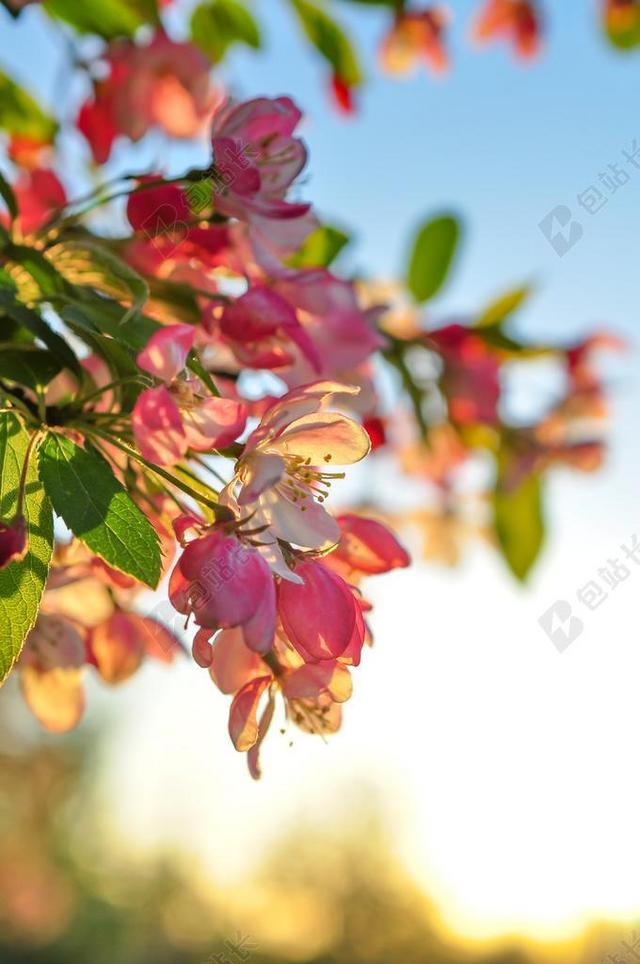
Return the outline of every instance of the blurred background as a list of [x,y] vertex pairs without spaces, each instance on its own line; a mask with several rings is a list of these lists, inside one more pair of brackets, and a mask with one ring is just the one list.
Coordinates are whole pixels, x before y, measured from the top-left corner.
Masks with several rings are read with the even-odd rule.
[[[639,170],[593,214],[578,199],[640,136],[636,106],[640,54],[613,50],[598,28],[595,2],[546,2],[550,24],[541,58],[523,68],[502,48],[470,52],[463,28],[474,2],[452,2],[459,25],[450,35],[454,70],[440,82],[420,73],[400,84],[380,74],[375,63],[385,12],[344,3],[343,20],[361,42],[368,79],[356,115],[346,119],[328,111],[314,62],[277,0],[260,0],[268,44],[259,52],[232,51],[221,73],[228,90],[239,96],[292,94],[303,109],[311,162],[304,190],[324,216],[356,232],[346,266],[391,279],[403,268],[407,235],[424,213],[444,208],[459,211],[466,225],[465,247],[450,285],[434,305],[440,318],[454,319],[514,285],[531,281],[537,290],[518,318],[523,336],[571,340],[605,325],[629,341],[606,375],[614,405],[611,452],[606,467],[596,476],[557,473],[551,484],[547,546],[527,587],[517,586],[488,547],[473,543],[453,570],[422,560],[370,587],[375,647],[361,670],[342,730],[327,743],[284,735],[265,746],[263,780],[255,785],[226,737],[227,702],[193,664],[150,666],[108,695],[92,680],[91,714],[73,735],[46,738],[21,706],[13,679],[0,694],[0,961],[167,963],[171,962],[464,962],[584,964],[640,960],[640,781],[634,767],[638,735],[638,573],[631,562],[628,575],[593,612],[576,601],[580,589],[623,555],[639,531],[637,330]],[[60,39],[37,8],[14,23],[0,9],[0,64],[48,103],[66,96]],[[152,142],[115,150],[113,171],[136,169],[156,159],[178,170],[201,159],[200,149]],[[579,638],[561,655],[538,622],[557,600],[567,600],[585,624]],[[561,258],[538,226],[561,203],[582,223],[583,237]],[[541,368],[511,401],[516,410],[539,404],[550,388]],[[354,473],[349,495],[385,488],[384,463],[377,463],[374,476]],[[77,142],[62,145],[66,178],[73,183]]]

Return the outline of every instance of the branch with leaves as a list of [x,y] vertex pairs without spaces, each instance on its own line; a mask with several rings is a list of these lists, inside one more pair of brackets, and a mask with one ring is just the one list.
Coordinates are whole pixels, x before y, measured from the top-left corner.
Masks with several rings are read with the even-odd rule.
[[[16,669],[28,704],[45,728],[60,732],[76,726],[84,711],[86,673],[94,672],[111,685],[129,678],[147,657],[170,663],[190,645],[193,659],[231,699],[228,731],[257,777],[259,748],[277,713],[289,724],[322,736],[337,730],[356,670],[372,639],[362,581],[409,565],[409,556],[395,531],[424,547],[425,557],[452,564],[471,535],[495,544],[515,577],[525,580],[544,544],[543,479],[557,465],[592,471],[603,460],[606,396],[594,363],[594,351],[618,342],[600,333],[568,346],[528,343],[515,335],[512,317],[531,292],[521,285],[470,317],[436,321],[431,304],[447,283],[463,234],[460,218],[446,211],[421,223],[412,239],[404,281],[385,283],[338,273],[347,234],[319,220],[311,205],[292,195],[308,154],[296,131],[302,114],[288,96],[234,103],[212,94],[208,60],[158,29],[140,40],[136,29],[158,17],[146,4],[72,5],[48,0],[47,13],[108,40],[100,68],[80,57],[76,68],[90,72],[93,92],[77,116],[98,165],[108,158],[118,137],[140,140],[153,126],[185,138],[208,126],[209,164],[175,176],[147,170],[108,178],[73,197],[54,168],[46,143],[57,130],[31,99],[8,87],[18,123],[8,129],[8,173],[0,187],[0,677]],[[510,411],[507,384],[522,368],[542,363],[553,366],[561,388],[523,420]],[[347,470],[357,508],[328,509]],[[156,589],[166,576],[168,601],[144,614],[145,589]],[[308,34],[333,51],[331,36],[319,20]]]

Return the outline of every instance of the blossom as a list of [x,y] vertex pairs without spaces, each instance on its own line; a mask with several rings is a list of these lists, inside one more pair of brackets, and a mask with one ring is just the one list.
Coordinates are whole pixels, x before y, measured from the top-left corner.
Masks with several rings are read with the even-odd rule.
[[362,426],[346,416],[326,411],[326,406],[339,395],[352,395],[358,390],[332,382],[317,382],[299,388],[282,397],[267,409],[258,426],[247,439],[232,480],[223,492],[221,500],[251,517],[253,527],[267,530],[260,540],[274,542],[278,539],[303,548],[322,550],[334,545],[339,537],[339,526],[323,506],[333,479],[342,477],[342,473],[328,471],[329,466],[354,464],[369,452],[370,440]]
[[166,384],[144,390],[138,397],[132,415],[132,425],[137,445],[144,457],[159,464],[170,465],[179,462],[190,448],[199,451],[208,451],[219,447],[224,448],[236,439],[243,430],[246,420],[246,405],[234,399],[202,395],[199,379],[176,379],[183,370],[196,332],[192,326],[179,324],[164,327],[155,332],[137,359],[139,366]]
[[272,574],[267,563],[256,549],[245,545],[234,535],[228,535],[219,527],[213,527],[187,544],[171,575],[169,593],[172,604],[178,611],[187,615],[193,614],[197,625],[213,630],[242,626],[246,644],[257,652],[266,653],[272,646],[275,629],[275,588]]
[[310,215],[310,204],[286,201],[287,190],[306,164],[307,152],[302,140],[293,136],[302,114],[289,97],[269,98],[261,97],[243,103],[226,105],[214,115],[212,132],[214,205],[217,212],[246,222],[249,232],[249,241],[259,259],[272,267],[275,253],[282,254],[295,250],[317,223]]
[[210,180],[193,182],[186,190],[176,184],[163,183],[160,174],[139,179],[139,189],[129,195],[126,212],[131,227],[142,236],[134,239],[127,244],[125,251],[127,260],[142,273],[186,281],[191,280],[184,271],[191,272],[196,287],[207,287],[208,279],[203,277],[203,272],[221,265],[230,266],[233,256],[232,243],[227,224],[211,224],[198,220],[211,208]]
[[174,42],[159,28],[147,44],[137,46],[128,41],[119,40],[112,42],[104,59],[108,70],[107,78],[95,82],[93,96],[82,105],[76,125],[89,142],[96,163],[106,163],[116,137],[122,134],[137,142],[151,127],[158,127],[174,138],[192,138],[200,131],[215,106],[216,98],[209,81],[209,61],[194,44]]
[[536,56],[540,47],[540,21],[538,11],[532,0],[485,0],[473,26],[473,39],[478,43],[485,43],[494,39],[504,37],[511,42],[516,53],[521,59],[530,59]]
[[289,643],[283,629],[279,628],[269,663],[247,646],[241,628],[222,631],[210,645],[211,657],[208,667],[211,678],[222,692],[233,697],[229,714],[229,734],[234,747],[240,752],[247,752],[247,762],[251,775],[256,779],[260,777],[259,751],[273,718],[276,694],[280,693],[284,701],[287,718],[306,732],[321,734],[334,732],[339,728],[341,719],[341,704],[351,697],[352,685],[348,666],[334,658],[307,665]]
[[[53,170],[42,168],[22,172],[13,185],[14,192],[19,213],[14,223],[16,228],[24,235],[30,235],[37,231],[43,226],[54,211],[64,205],[67,199],[64,187],[56,174]],[[0,221],[6,223],[6,218],[0,214]]]
[[[267,216],[283,217],[285,205],[283,199],[287,190],[306,164],[307,152],[303,142],[292,135],[302,116],[300,111],[289,97],[281,97],[272,99],[263,97],[237,104],[226,104],[213,118],[212,145],[216,169],[226,189],[223,195],[217,199],[217,207],[223,213],[240,216],[249,209]],[[294,209],[301,207],[308,209],[308,205],[293,205]]]
[[427,66],[435,73],[443,73],[448,68],[448,58],[442,39],[443,30],[447,19],[446,12],[443,7],[431,7],[421,10],[400,12],[395,19],[393,24],[383,42],[380,56],[383,68],[390,74],[404,74],[410,71],[421,57]]
[[293,363],[292,347],[297,346],[313,370],[318,374],[321,365],[318,353],[309,335],[300,322],[292,305],[275,290],[265,285],[256,285],[222,310],[219,322],[220,333],[233,348],[235,355],[241,363],[256,368],[278,368]]
[[34,627],[28,635],[19,662],[22,692],[29,707],[44,728],[54,732],[66,732],[78,724],[85,709],[85,674],[92,666],[104,681],[113,684],[125,681],[135,672],[147,656],[168,664],[183,648],[171,632],[151,617],[128,611],[125,607],[131,605],[136,588],[91,554],[76,541],[57,547],[42,605]]
[[429,333],[428,341],[435,345],[442,358],[444,365],[442,384],[449,408],[449,413],[453,422],[466,424],[481,423],[493,424],[497,418],[497,407],[500,395],[499,366],[498,359],[479,335],[459,324],[451,324]]
[[269,280],[255,283],[235,301],[223,306],[213,301],[202,311],[203,324],[212,340],[212,351],[231,350],[238,366],[275,370],[289,386],[302,385],[322,377],[354,384],[367,380],[366,366],[372,354],[386,343],[376,328],[376,312],[361,310],[353,284],[336,277],[325,269],[305,269],[297,271],[288,269],[279,271]]
[[317,360],[312,368],[308,352],[299,359],[294,372],[299,384],[320,374],[324,377],[344,376],[360,366],[377,350],[384,346],[385,340],[374,327],[375,311],[362,311],[353,284],[338,278],[326,269],[306,269],[281,273],[272,287],[296,310],[297,316],[313,346],[314,356]]
[[28,549],[28,536],[26,520],[23,515],[19,515],[8,521],[0,520],[0,569],[4,568],[12,562],[23,559]]

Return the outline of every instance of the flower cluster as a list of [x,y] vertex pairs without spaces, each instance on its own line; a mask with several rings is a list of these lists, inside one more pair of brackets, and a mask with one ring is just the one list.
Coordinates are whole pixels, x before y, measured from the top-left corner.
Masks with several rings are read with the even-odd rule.
[[[567,348],[527,344],[509,333],[509,321],[526,291],[504,297],[476,317],[438,324],[423,314],[424,276],[452,260],[460,228],[452,217],[425,223],[414,245],[407,290],[338,275],[333,262],[346,236],[321,221],[295,185],[307,162],[299,107],[288,97],[261,97],[237,104],[212,92],[201,56],[159,30],[144,39],[111,41],[92,77],[92,94],[80,107],[78,123],[97,162],[107,159],[118,136],[137,140],[153,127],[186,138],[210,124],[210,162],[179,176],[145,172],[122,177],[74,202],[50,163],[37,157],[9,183],[0,180],[0,310],[7,333],[0,352],[0,459],[2,463],[0,541],[0,632],[9,641],[2,676],[16,663],[26,701],[44,727],[61,732],[79,723],[84,707],[84,678],[90,666],[106,684],[126,681],[148,657],[167,663],[187,651],[231,700],[228,732],[257,777],[259,749],[276,713],[311,734],[335,732],[371,633],[362,579],[408,566],[409,556],[388,524],[401,524],[412,539],[421,530],[427,557],[454,562],[464,535],[488,533],[516,577],[524,578],[538,555],[541,479],[556,464],[591,470],[602,461],[605,394],[592,358],[595,349],[618,345],[610,336],[593,335]],[[564,374],[564,391],[525,423],[510,417],[506,387],[515,367],[533,361],[551,361]],[[433,67],[444,68],[440,13],[399,13],[384,56],[395,65],[417,44]],[[526,2],[487,3],[479,34],[511,36],[523,53],[532,43]],[[366,457],[370,470],[352,472],[359,512],[331,511],[331,487]],[[155,589],[165,576],[172,610],[171,629],[144,611],[143,586]],[[125,196],[120,214],[128,229],[118,237],[97,232],[90,213]],[[424,502],[409,509],[396,498],[403,473],[423,482]],[[481,487],[471,493],[461,482],[471,462],[484,468]],[[54,539],[53,512],[72,537]],[[529,544],[511,537],[515,530],[535,533]],[[20,618],[6,621],[12,605]]]

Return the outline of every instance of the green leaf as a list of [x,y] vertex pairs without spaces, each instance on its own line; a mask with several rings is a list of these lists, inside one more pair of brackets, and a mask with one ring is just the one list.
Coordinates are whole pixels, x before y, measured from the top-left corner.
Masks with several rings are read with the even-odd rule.
[[528,298],[531,293],[531,286],[524,285],[507,292],[484,309],[475,323],[475,327],[489,327],[499,325],[518,309],[521,304]]
[[[27,520],[29,545],[25,559],[11,563],[0,571],[0,683],[5,679],[18,657],[25,639],[35,621],[48,572],[53,546],[53,522],[51,506],[39,481],[35,458],[31,458],[27,474],[23,511]],[[30,439],[29,433],[12,413],[0,414],[0,518],[10,519],[16,511],[20,478]]]
[[40,448],[39,461],[40,476],[55,510],[72,532],[109,565],[132,576],[153,588],[158,584],[161,570],[161,557],[158,537],[156,531],[113,474],[107,462],[93,451],[82,448],[60,434],[49,433]]
[[47,250],[47,258],[65,280],[75,285],[86,286],[119,300],[131,301],[131,306],[119,320],[119,324],[124,325],[140,311],[149,295],[149,289],[144,279],[126,263],[107,249],[91,241],[77,241],[73,240],[58,244]]
[[445,214],[424,223],[416,234],[409,265],[407,283],[410,291],[418,302],[424,302],[433,297],[443,285],[451,266],[458,243],[461,229],[458,221],[454,216]]
[[0,196],[4,201],[10,214],[12,219],[16,217],[18,212],[16,199],[12,188],[2,174],[0,172]]
[[12,135],[24,136],[48,143],[53,140],[57,131],[57,123],[43,111],[33,97],[24,90],[0,70],[0,128]]
[[79,33],[90,33],[97,34],[107,40],[119,37],[131,37],[139,27],[146,23],[157,24],[159,20],[156,0],[87,0],[83,3],[78,0],[45,0],[43,6],[49,15],[67,22]]
[[259,27],[249,10],[237,0],[214,0],[200,5],[193,12],[190,23],[191,40],[214,62],[222,61],[229,47],[236,43],[242,43],[255,49],[259,48],[261,44]]
[[60,371],[62,367],[50,352],[26,345],[19,347],[0,343],[0,377],[26,386],[36,391],[44,389]]
[[290,0],[309,41],[330,64],[334,73],[349,87],[357,86],[362,81],[362,73],[352,44],[342,29],[325,10],[306,0]]
[[297,252],[290,256],[287,260],[288,265],[295,268],[320,267],[327,267],[333,262],[340,252],[350,241],[349,235],[334,227],[326,225],[319,227],[307,237]]
[[119,400],[122,410],[126,412],[131,411],[139,394],[145,386],[141,379],[134,382],[134,378],[140,378],[141,373],[131,353],[113,338],[74,325],[73,321],[70,316],[66,321],[70,328],[75,333],[91,348],[92,352],[102,357],[109,369],[113,380],[127,379],[113,390]]
[[0,310],[4,311],[12,320],[28,330],[45,345],[62,366],[68,368],[80,383],[83,379],[83,370],[75,354],[63,337],[51,329],[47,323],[36,312],[17,302],[12,292],[8,289],[0,287]]
[[19,300],[28,303],[34,303],[62,291],[64,287],[63,279],[50,262],[42,253],[33,247],[12,244],[7,253],[7,259],[5,263],[5,269],[15,283]]
[[87,289],[77,288],[73,296],[62,296],[55,302],[61,316],[67,323],[72,323],[79,329],[83,329],[90,333],[103,333],[112,337],[128,350],[137,353],[144,348],[153,333],[161,327],[160,323],[145,315],[139,314],[126,325],[122,325],[122,306],[111,299],[102,297]]
[[162,302],[162,306],[166,313],[170,312],[173,320],[195,325],[200,323],[201,311],[196,296],[193,291],[187,284],[159,278],[148,278],[150,298],[153,302]]
[[509,568],[519,581],[525,581],[541,550],[544,540],[544,522],[542,506],[542,492],[541,479],[537,473],[531,472],[513,488],[505,486],[504,481],[506,468],[510,461],[503,456],[499,457],[502,465],[493,498],[494,526],[500,549]]

